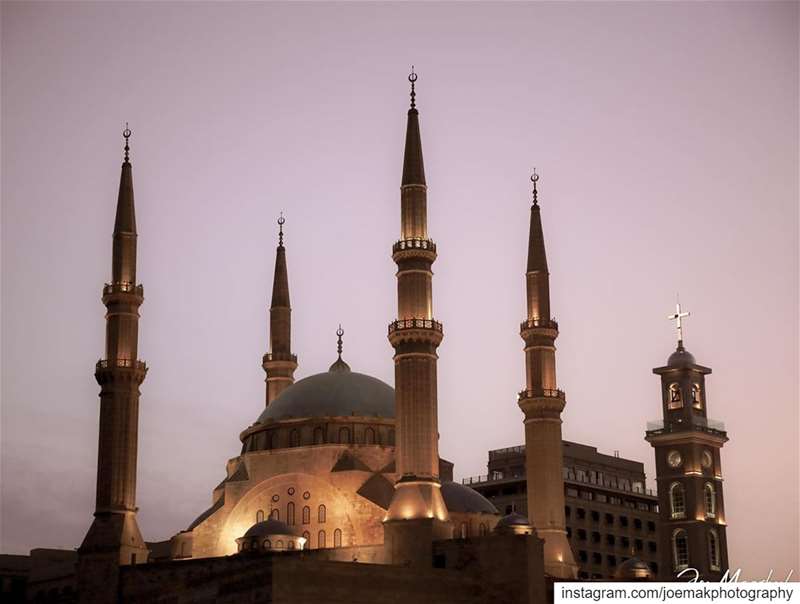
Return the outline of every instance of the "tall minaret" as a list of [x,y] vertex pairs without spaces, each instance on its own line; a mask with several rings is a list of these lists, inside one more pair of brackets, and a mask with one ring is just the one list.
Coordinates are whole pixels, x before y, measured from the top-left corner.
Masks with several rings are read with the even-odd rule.
[[719,581],[728,568],[726,530],[721,463],[721,448],[729,440],[723,424],[708,418],[705,377],[713,370],[696,363],[694,356],[684,348],[682,320],[690,314],[682,311],[679,302],[674,313],[667,318],[676,321],[677,335],[677,349],[669,358],[666,365],[652,370],[661,377],[662,421],[648,426],[645,439],[654,447],[659,501],[661,564],[659,570],[659,579],[665,581],[675,580],[682,571],[687,570],[680,578],[693,579],[697,571],[705,581]]
[[[112,281],[103,288],[102,300],[106,308],[106,356],[96,364],[95,376],[101,388],[95,518],[80,548],[79,580],[84,586],[84,593],[92,589],[83,582],[97,572],[98,564],[110,572],[120,565],[147,562],[148,552],[137,524],[136,489],[139,389],[147,370],[145,362],[138,360],[138,330],[139,308],[143,301],[143,289],[136,279],[136,250],[137,243],[132,176],[128,140],[132,132],[126,127],[124,132],[125,146],[113,236]],[[105,579],[95,578],[102,583]]]
[[533,202],[531,210],[526,278],[527,290],[527,319],[521,323],[520,333],[525,343],[527,387],[519,395],[518,403],[525,416],[525,435],[528,513],[530,522],[540,538],[544,539],[544,564],[546,573],[557,578],[576,578],[577,568],[566,534],[563,470],[561,415],[565,405],[565,394],[557,388],[555,365],[555,340],[558,335],[558,324],[550,316],[549,277],[537,190],[538,175],[534,172],[531,178],[533,185]]
[[408,114],[401,192],[401,236],[392,249],[393,259],[397,265],[398,301],[398,318],[389,325],[389,340],[395,351],[396,441],[396,469],[399,476],[385,522],[385,540],[390,562],[430,565],[432,557],[431,544],[434,539],[449,538],[452,534],[449,516],[440,491],[438,443],[437,392],[437,348],[443,337],[441,324],[433,319],[432,298],[432,264],[436,258],[436,246],[427,236],[426,185],[414,85],[418,77],[412,69],[409,79],[411,86],[411,105]]
[[266,374],[266,403],[267,407],[284,389],[294,383],[294,372],[298,365],[296,356],[291,351],[291,314],[287,266],[286,261],[286,252],[283,242],[283,226],[285,219],[282,214],[278,219],[279,231],[279,241],[276,253],[274,276],[270,314],[270,351],[263,356],[262,366]]

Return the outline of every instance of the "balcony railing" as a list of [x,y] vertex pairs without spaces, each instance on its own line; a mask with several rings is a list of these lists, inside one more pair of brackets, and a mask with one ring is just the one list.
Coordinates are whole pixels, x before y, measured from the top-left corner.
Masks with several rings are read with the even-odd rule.
[[515,455],[524,453],[526,449],[524,444],[518,446],[508,447],[489,451],[489,459],[491,460],[511,455]]
[[394,253],[400,251],[416,249],[430,251],[434,253],[436,252],[436,245],[431,239],[411,238],[397,241],[393,246],[392,251]]
[[555,398],[563,400],[565,397],[564,391],[557,389],[529,389],[518,392],[518,400],[543,397],[548,398]]
[[535,328],[540,327],[553,329],[558,331],[558,324],[556,320],[552,319],[527,319],[520,324],[520,330]]
[[274,361],[286,361],[297,362],[297,357],[295,354],[279,352],[269,352],[264,354],[262,360],[263,362]]
[[103,295],[108,295],[114,293],[134,293],[141,296],[143,293],[143,287],[144,286],[126,282],[121,282],[117,283],[105,283],[103,290]]
[[432,319],[418,319],[410,319],[396,320],[389,324],[388,331],[390,334],[396,331],[408,329],[427,329],[442,332],[443,330],[442,324]]
[[116,368],[134,368],[144,370],[146,369],[146,363],[140,360],[122,359],[101,359],[96,363],[96,368],[101,369],[118,367]]
[[[651,497],[657,496],[656,490],[642,487],[634,488],[632,484],[627,488],[606,483],[602,484],[596,480],[591,480],[588,476],[584,477],[575,477],[564,478],[564,482],[570,484],[588,484],[604,490],[635,495],[643,495]],[[501,471],[496,471],[491,474],[467,477],[462,479],[462,484],[467,485],[473,485],[496,482],[525,479],[525,475],[507,475]]]
[[661,433],[681,432],[693,429],[697,429],[701,431],[713,433],[725,433],[725,424],[720,421],[708,418],[698,416],[689,421],[677,421],[667,424],[662,420],[648,421],[646,429],[647,433],[652,433],[656,434]]

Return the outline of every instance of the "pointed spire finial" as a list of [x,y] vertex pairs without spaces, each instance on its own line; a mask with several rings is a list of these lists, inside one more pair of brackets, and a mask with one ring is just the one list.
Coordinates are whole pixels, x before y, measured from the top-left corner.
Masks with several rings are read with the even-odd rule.
[[130,149],[129,144],[129,139],[132,133],[128,126],[128,122],[126,122],[125,128],[123,132],[123,137],[125,138],[124,157],[124,162],[129,164],[129,153]]
[[536,171],[536,169],[534,166],[533,172],[530,179],[533,184],[533,193],[532,191],[533,199],[533,205],[538,207],[538,198],[537,183],[539,179],[539,176]]
[[415,95],[416,97],[415,88],[415,82],[417,81],[418,77],[414,70],[414,66],[412,64],[411,72],[408,77],[408,79],[411,84],[411,91],[410,95],[411,99],[411,109],[415,109],[416,105],[415,104]]
[[342,336],[344,335],[344,331],[340,324],[336,332],[338,337],[337,346],[337,350],[340,361],[343,349],[343,343]]
[[279,247],[283,247],[283,224],[285,223],[285,219],[283,215],[283,212],[280,212],[280,215],[277,221],[277,223],[279,226]]

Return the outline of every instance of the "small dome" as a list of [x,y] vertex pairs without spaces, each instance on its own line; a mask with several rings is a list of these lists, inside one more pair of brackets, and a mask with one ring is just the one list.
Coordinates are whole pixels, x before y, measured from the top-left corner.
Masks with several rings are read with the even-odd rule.
[[257,423],[292,418],[351,416],[357,416],[395,418],[395,390],[384,382],[368,375],[350,371],[346,363],[337,360],[328,372],[312,375],[299,381],[282,391],[259,416]]
[[244,538],[253,537],[266,537],[272,535],[294,535],[295,533],[286,523],[273,519],[269,519],[255,524],[244,534]]
[[446,506],[449,511],[459,513],[477,513],[498,514],[498,512],[493,504],[479,493],[473,489],[458,483],[450,481],[444,481],[441,485],[441,492]]
[[627,560],[620,565],[615,574],[615,578],[622,580],[635,581],[647,581],[653,579],[653,574],[648,564],[639,558],[634,557]]
[[667,365],[670,367],[686,367],[696,364],[694,356],[690,353],[680,344],[676,351],[671,354],[668,360]]
[[514,512],[502,517],[498,522],[495,528],[531,527],[529,520],[521,514]]

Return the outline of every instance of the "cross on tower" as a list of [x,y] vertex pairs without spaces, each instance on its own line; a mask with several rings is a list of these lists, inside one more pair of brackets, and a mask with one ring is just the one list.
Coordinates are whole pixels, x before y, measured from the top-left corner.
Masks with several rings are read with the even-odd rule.
[[682,329],[682,319],[686,317],[690,316],[690,312],[681,312],[681,306],[679,300],[676,304],[676,311],[674,314],[667,316],[668,320],[673,320],[676,322],[676,326],[678,337],[678,346],[681,347],[683,346]]

